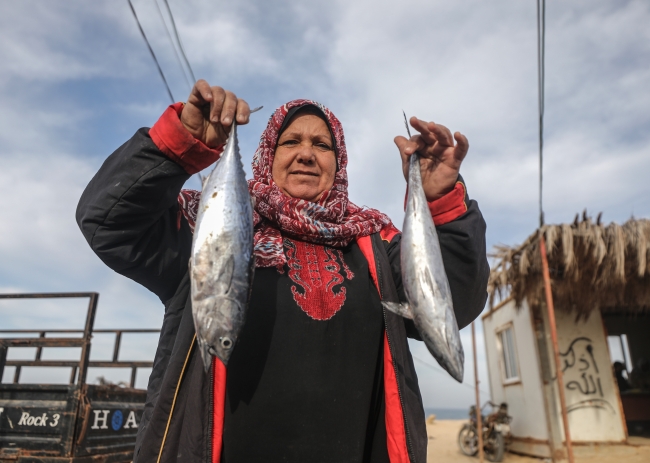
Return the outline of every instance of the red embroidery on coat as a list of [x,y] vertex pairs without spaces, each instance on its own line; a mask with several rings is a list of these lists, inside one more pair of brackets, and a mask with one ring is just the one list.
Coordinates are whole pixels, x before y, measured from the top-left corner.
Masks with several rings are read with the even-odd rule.
[[[291,289],[295,302],[307,315],[316,320],[327,320],[333,317],[342,307],[346,298],[346,287],[340,286],[344,281],[344,277],[341,273],[341,266],[343,266],[346,277],[350,280],[355,276],[346,265],[340,250],[335,250],[316,244],[300,241],[285,239],[284,244],[286,248],[288,275],[296,285],[292,285]],[[337,255],[342,264],[337,261]]]
[[354,275],[346,263],[344,259],[342,251],[338,250],[336,250],[340,261],[342,263],[346,276],[347,279],[350,280],[354,278]]

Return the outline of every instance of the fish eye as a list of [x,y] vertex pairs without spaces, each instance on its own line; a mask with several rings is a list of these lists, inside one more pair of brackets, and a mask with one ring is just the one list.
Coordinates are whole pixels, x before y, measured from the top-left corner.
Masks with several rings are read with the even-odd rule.
[[232,340],[228,337],[221,337],[220,340],[221,346],[225,349],[230,349],[232,346]]

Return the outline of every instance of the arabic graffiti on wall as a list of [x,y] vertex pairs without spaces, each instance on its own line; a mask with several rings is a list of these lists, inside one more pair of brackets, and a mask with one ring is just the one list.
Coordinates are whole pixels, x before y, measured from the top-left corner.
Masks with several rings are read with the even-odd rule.
[[615,409],[604,397],[599,368],[594,355],[593,341],[587,337],[576,337],[571,343],[566,351],[560,353],[562,364],[562,370],[566,389],[573,392],[572,396],[579,395],[579,400],[570,404],[567,408],[568,413],[583,408],[592,408],[605,410],[615,414]]

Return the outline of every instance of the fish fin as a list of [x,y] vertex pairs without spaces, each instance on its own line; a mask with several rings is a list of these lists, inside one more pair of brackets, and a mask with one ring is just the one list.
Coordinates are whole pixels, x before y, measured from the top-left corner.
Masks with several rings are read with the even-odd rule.
[[381,301],[384,308],[404,318],[413,319],[413,314],[410,307],[408,303],[404,302],[405,303],[400,303],[385,301]]

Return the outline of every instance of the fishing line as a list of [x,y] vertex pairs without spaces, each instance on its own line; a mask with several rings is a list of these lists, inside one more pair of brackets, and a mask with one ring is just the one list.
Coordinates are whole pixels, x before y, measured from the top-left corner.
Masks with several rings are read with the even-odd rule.
[[142,36],[156,65],[160,75],[164,83],[172,103],[172,105],[175,101],[166,79],[161,68],[153,50],[147,38],[138,18],[132,3],[131,0],[127,0]]
[[544,215],[542,199],[543,185],[543,139],[544,103],[545,97],[544,93],[545,83],[545,0],[537,0],[537,34],[538,56],[538,92],[539,124],[539,213],[540,227],[544,225]]
[[[446,374],[448,373],[441,368],[431,364],[421,359],[414,355],[411,356],[416,360],[432,369],[437,372]],[[460,384],[472,390],[473,391],[475,390],[474,386],[463,382]],[[490,396],[489,392],[482,389],[478,389],[482,392]]]
[[178,64],[181,69],[183,75],[186,82],[190,88],[190,92],[193,85],[191,84],[186,70],[182,63],[175,44],[163,15],[157,0],[153,0],[156,6],[160,19],[164,26],[166,33],[171,44]]
[[172,27],[178,43],[180,51],[188,68],[192,78],[192,82],[196,82],[196,79],[190,64],[188,60],[184,51],[184,48],[176,27],[174,18],[172,12],[168,3],[168,0],[164,0],[165,5],[171,19]]

